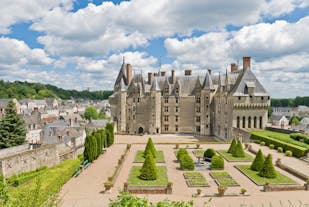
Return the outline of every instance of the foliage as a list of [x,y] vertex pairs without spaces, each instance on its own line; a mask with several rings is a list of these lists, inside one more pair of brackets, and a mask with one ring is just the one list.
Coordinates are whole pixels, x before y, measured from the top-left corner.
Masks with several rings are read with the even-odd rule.
[[26,135],[26,131],[24,122],[22,118],[17,114],[16,109],[15,103],[12,101],[10,101],[5,109],[5,115],[0,121],[0,149],[2,148],[6,148],[14,146],[23,144],[25,141]]
[[211,164],[211,169],[224,169],[224,160],[221,156],[215,155],[212,157]]
[[[139,150],[138,150],[135,157],[134,162],[137,163],[143,163],[145,161],[144,152],[145,151]],[[165,161],[163,151],[157,151],[157,155],[154,159],[156,163],[164,163]]]
[[232,153],[233,157],[245,157],[245,154],[241,141],[238,141],[235,148],[235,151]]
[[184,155],[180,156],[180,161],[179,159],[180,165],[180,169],[183,170],[194,170],[194,162],[190,155],[188,153],[186,154],[182,154]]
[[277,150],[277,152],[282,153],[283,152],[283,148],[282,147],[278,147]]
[[231,177],[229,173],[225,171],[221,171],[223,172],[219,171],[217,172],[210,172],[210,174],[213,178],[217,179],[215,178],[224,177]]
[[88,106],[85,110],[84,114],[83,115],[84,118],[90,121],[90,120],[94,120],[98,119],[98,114],[97,109],[93,106]]
[[96,139],[95,137],[91,135],[87,135],[86,138],[84,146],[84,159],[89,161],[90,162],[91,162],[97,158],[97,144]]
[[154,158],[157,156],[157,152],[155,148],[151,138],[149,138],[146,145],[144,153],[145,158],[148,152],[150,152]]
[[191,187],[201,187],[208,186],[207,179],[206,181],[205,177],[200,177],[202,178],[188,179],[186,181],[188,186]]
[[210,148],[208,148],[204,153],[204,157],[208,158],[212,158],[216,153],[214,149]]
[[288,150],[285,152],[285,154],[286,156],[291,157],[293,155],[292,151]]
[[275,148],[274,144],[270,144],[269,147],[270,149],[274,149]]
[[262,168],[265,161],[264,155],[263,154],[261,150],[260,149],[257,153],[255,158],[252,164],[251,165],[250,169],[256,171],[260,171]]
[[33,83],[17,81],[13,82],[6,82],[0,79],[0,98],[9,98],[24,99],[29,98],[33,99],[56,98],[60,98],[65,100],[73,98],[79,99],[83,99],[100,100],[107,99],[114,91],[90,91],[86,90],[82,91],[72,90],[65,90],[52,85],[46,84],[48,85],[37,83]]
[[156,180],[144,180],[139,177],[141,173],[141,170],[142,166],[132,166],[129,176],[128,182],[127,182],[129,186],[167,186],[169,182],[168,181],[167,170],[165,166],[157,166],[157,169],[158,175]]
[[259,172],[259,174],[261,177],[272,178],[276,178],[277,174],[277,173],[273,165],[272,160],[272,156],[269,154],[266,158],[264,163],[262,167]]
[[103,143],[103,139],[102,134],[98,131],[94,131],[93,134],[94,138],[95,137],[97,145],[97,157],[102,153]]
[[37,170],[22,173],[17,175],[12,176],[6,180],[8,184],[13,186],[16,187],[23,184],[27,182],[35,177],[39,176],[38,175],[43,173],[48,168],[45,166],[41,167],[36,169]]
[[309,144],[309,137],[304,135],[300,133],[293,133],[289,135],[291,136],[290,137],[295,140],[299,141],[303,140],[303,142],[306,142],[304,143]]
[[230,162],[237,161],[252,161],[255,159],[252,156],[247,153],[245,153],[245,157],[235,157],[231,154],[229,153],[225,150],[218,150],[218,153],[224,158],[228,161]]
[[217,181],[220,186],[234,186],[239,185],[233,178],[229,177],[221,177],[217,178]]
[[182,148],[177,151],[177,155],[175,156],[177,156],[177,160],[180,161],[180,160],[183,155],[188,154],[187,150],[183,148]]
[[111,123],[107,123],[105,128],[106,136],[107,143],[107,147],[111,146],[114,142],[114,131],[113,124]]
[[260,142],[261,147],[262,146],[265,146],[266,143],[262,141],[263,142]]
[[9,201],[9,193],[8,188],[6,184],[5,178],[0,174],[0,206],[6,206]]
[[185,179],[190,179],[203,178],[204,176],[199,172],[185,172],[184,175]]
[[293,99],[294,98],[284,99],[271,99],[271,107],[296,107],[300,105],[304,105],[309,106],[309,96],[301,97],[297,96],[297,97]]
[[145,161],[141,169],[141,173],[139,177],[144,180],[156,180],[158,176],[158,170],[156,165],[155,164],[154,159],[151,152],[149,150],[146,155]]
[[228,150],[228,153],[233,154],[234,154],[234,153],[236,149],[237,142],[236,138],[233,138],[233,139],[230,146]]

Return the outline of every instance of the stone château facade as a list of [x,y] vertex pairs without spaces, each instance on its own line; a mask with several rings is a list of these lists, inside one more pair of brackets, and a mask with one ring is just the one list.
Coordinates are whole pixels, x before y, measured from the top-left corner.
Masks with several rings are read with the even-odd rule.
[[111,115],[116,133],[125,134],[134,134],[147,133],[151,134],[172,133],[188,133],[205,136],[212,135],[228,140],[232,138],[234,131],[240,129],[264,128],[267,122],[267,115],[270,104],[270,97],[269,95],[253,73],[250,66],[250,57],[243,57],[243,68],[239,70],[237,64],[231,64],[231,71],[227,72],[223,75],[212,75],[209,69],[204,77],[192,75],[192,70],[185,70],[184,76],[176,76],[174,69],[169,75],[162,71],[158,73],[148,73],[148,80],[144,81],[142,74],[136,74],[132,77],[132,66],[123,62],[114,86],[114,93],[109,99],[111,107]]

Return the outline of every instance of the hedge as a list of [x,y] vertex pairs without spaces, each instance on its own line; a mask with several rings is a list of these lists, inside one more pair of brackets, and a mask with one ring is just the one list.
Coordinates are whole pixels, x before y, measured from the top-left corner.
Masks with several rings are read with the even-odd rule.
[[224,169],[224,160],[221,156],[215,155],[212,157],[211,164],[211,169]]
[[184,154],[188,154],[187,150],[183,148],[182,148],[178,150],[177,153],[177,160],[180,161],[182,155],[183,156]]
[[282,148],[284,151],[288,150],[292,151],[293,155],[294,156],[299,158],[300,157],[305,156],[308,150],[309,149],[307,149],[303,147],[298,146],[281,141],[274,138],[269,137],[255,134],[256,133],[251,133],[251,139],[256,140],[260,140],[262,143],[262,141],[266,143],[266,145],[270,145],[271,144],[275,145],[275,148],[282,147]]
[[181,170],[194,170],[194,162],[190,155],[189,154],[185,154],[181,156],[179,162],[180,162],[180,166]]
[[309,137],[304,135],[300,133],[292,133],[291,135],[290,133],[290,138],[291,138],[295,140],[300,141],[302,138],[303,140],[306,144],[309,144]]
[[208,148],[204,153],[204,157],[208,158],[212,158],[216,153],[214,149],[210,148]]

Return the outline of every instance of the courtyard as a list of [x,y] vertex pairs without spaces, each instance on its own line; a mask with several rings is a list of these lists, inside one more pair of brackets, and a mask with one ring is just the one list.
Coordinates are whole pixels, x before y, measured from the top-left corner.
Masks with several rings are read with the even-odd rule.
[[[116,135],[114,145],[107,149],[107,152],[94,161],[91,165],[78,176],[73,178],[64,185],[60,193],[63,207],[108,206],[109,200],[117,197],[118,193],[122,190],[130,175],[131,168],[134,166],[142,166],[142,163],[135,162],[137,152],[144,150],[147,141],[150,136],[136,136]],[[176,160],[175,151],[175,143],[179,143],[179,148],[186,148],[192,158],[197,161],[193,153],[196,148],[196,144],[200,143],[200,149],[214,148],[217,151],[221,152],[228,149],[229,144],[214,143],[213,138],[197,138],[190,136],[164,135],[158,136],[151,136],[157,151],[162,151],[165,162],[158,162],[156,166],[164,166],[167,172],[168,182],[173,183],[172,188],[172,194],[138,195],[154,202],[164,199],[194,201],[195,206],[204,206],[204,202],[210,198],[204,197],[199,197],[195,198],[191,196],[196,193],[197,189],[201,189],[203,194],[210,195],[215,195],[218,191],[218,185],[214,179],[215,173],[209,174],[216,171],[209,170],[193,171],[198,172],[206,179],[207,185],[204,187],[188,187],[183,174],[188,171],[179,170],[179,164]],[[242,188],[246,189],[249,196],[235,196],[213,197],[209,206],[231,207],[242,206],[258,206],[265,205],[279,206],[280,203],[287,205],[291,202],[299,205],[300,200],[304,205],[309,203],[308,191],[262,192],[263,187],[257,185],[234,167],[237,165],[249,165],[251,162],[239,160],[237,161],[230,161],[225,160],[225,168],[220,172],[226,172],[235,182],[233,187],[228,187],[226,191],[226,195],[238,195]],[[264,146],[253,144],[251,145],[255,150],[262,149],[264,155],[272,154],[274,163],[279,157],[282,162],[291,167],[297,169],[303,173],[309,175],[309,164],[293,157],[287,157],[283,154]],[[110,193],[104,192],[104,187],[103,183],[112,175],[119,159],[126,149],[128,143],[132,143],[131,147],[123,163],[119,174]],[[276,167],[277,171],[300,185],[304,185],[304,181]],[[246,151],[249,156],[256,157],[253,153]]]

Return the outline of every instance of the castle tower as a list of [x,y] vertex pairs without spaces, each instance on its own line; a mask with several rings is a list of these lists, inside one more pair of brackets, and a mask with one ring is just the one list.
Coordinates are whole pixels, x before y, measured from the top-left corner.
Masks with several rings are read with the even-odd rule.
[[156,134],[160,134],[161,132],[161,91],[159,85],[157,81],[157,78],[154,78],[154,79],[151,86],[150,93],[151,98],[150,105],[151,109],[150,110],[150,120],[149,133]]
[[123,79],[121,79],[120,86],[120,104],[120,112],[119,119],[120,117],[119,124],[119,132],[125,134],[126,132],[126,106],[127,90]]

